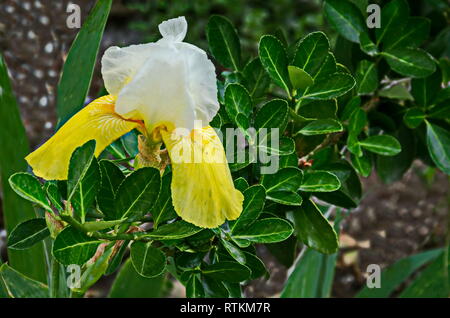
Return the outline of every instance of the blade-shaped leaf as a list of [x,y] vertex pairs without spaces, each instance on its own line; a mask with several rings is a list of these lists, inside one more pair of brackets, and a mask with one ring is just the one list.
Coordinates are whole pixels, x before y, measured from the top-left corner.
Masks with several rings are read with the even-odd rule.
[[388,48],[405,47],[417,47],[421,45],[428,37],[430,30],[430,22],[427,18],[421,17],[409,17],[405,28],[401,28],[396,30],[392,30],[392,34],[384,39],[384,47]]
[[147,233],[143,236],[157,240],[172,240],[179,239],[191,236],[201,231],[202,229],[190,223],[181,220],[181,221],[174,222],[166,225],[162,225],[155,230]]
[[371,136],[363,140],[358,142],[360,146],[361,146],[369,151],[373,152],[380,155],[389,156],[393,156],[398,154],[401,150],[401,146],[397,139],[391,136],[387,135],[377,135],[375,136]]
[[361,13],[357,7],[352,3],[348,1],[334,0],[327,0],[324,7],[325,13],[327,18],[329,22],[339,33],[341,35],[348,40],[354,42],[359,43],[359,34],[365,31],[366,27],[365,22]]
[[386,58],[388,64],[393,70],[402,75],[409,76],[416,78],[421,78],[426,77],[430,75],[435,71],[436,67],[435,63],[428,53],[420,49],[402,47],[402,48],[389,49],[388,51],[380,53]]
[[376,28],[375,33],[377,40],[377,45],[385,39],[392,37],[398,30],[402,30],[406,24],[409,14],[409,6],[405,0],[393,0],[386,5],[382,8],[381,17],[381,28]]
[[16,173],[9,178],[9,183],[12,189],[19,195],[25,199],[32,202],[37,204],[48,211],[52,211],[52,210],[45,195],[45,193],[39,181],[34,177],[28,173]]
[[202,274],[209,277],[219,281],[239,282],[247,280],[250,276],[251,272],[249,268],[236,262],[226,261],[221,262],[205,266],[202,270]]
[[231,235],[234,241],[248,241],[256,243],[271,243],[280,242],[286,240],[293,232],[293,228],[289,222],[279,218],[267,218],[258,220],[251,225],[247,228]]
[[326,36],[323,32],[313,32],[304,37],[299,43],[292,64],[297,67],[308,73],[306,74],[315,75],[322,64],[328,56],[329,46],[328,38]]
[[375,63],[366,60],[362,60],[359,64],[357,69],[356,78],[358,89],[357,88],[358,94],[362,95],[371,93],[377,89],[378,85],[378,72]]
[[355,86],[355,79],[351,75],[344,73],[336,73],[329,76],[327,80],[316,81],[316,83],[305,91],[305,94],[300,98],[305,99],[330,99],[338,97],[345,94]]
[[74,41],[68,54],[63,68],[63,72],[58,86],[57,99],[58,127],[62,126],[70,117],[76,113],[83,107],[89,88],[95,65],[97,55],[104,30],[112,3],[112,0],[99,0],[90,13]]
[[329,192],[334,191],[339,189],[341,185],[340,181],[335,175],[330,172],[326,171],[310,171],[305,174],[303,180],[299,188],[301,191],[308,192]]
[[339,132],[343,130],[341,123],[335,120],[331,119],[319,119],[313,121],[309,123],[304,127],[300,130],[297,132],[300,134],[308,136],[315,135],[327,134],[332,133]]
[[231,228],[232,232],[238,231],[247,227],[256,220],[257,220],[264,207],[265,202],[266,192],[263,186],[259,185],[255,185],[246,189],[243,193],[244,196],[243,209],[238,219],[231,224]]

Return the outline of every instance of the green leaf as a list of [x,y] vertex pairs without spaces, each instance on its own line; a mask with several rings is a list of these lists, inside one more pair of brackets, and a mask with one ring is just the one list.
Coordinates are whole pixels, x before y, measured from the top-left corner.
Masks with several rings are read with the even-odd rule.
[[101,172],[101,185],[97,197],[97,201],[100,209],[104,214],[106,218],[111,220],[115,218],[115,195],[118,188],[125,178],[124,174],[117,165],[110,161],[106,160],[100,160],[99,165]]
[[366,60],[362,60],[358,65],[356,76],[356,80],[358,88],[357,91],[359,95],[369,94],[375,91],[378,87],[378,74],[376,66],[374,62],[370,62]]
[[395,136],[399,141],[401,145],[402,151],[398,155],[389,157],[383,156],[377,156],[376,165],[377,174],[383,182],[387,183],[391,183],[395,181],[400,179],[403,175],[410,167],[412,163],[416,156],[416,152],[415,137],[412,131],[403,125],[401,125],[399,129],[395,134]]
[[126,220],[124,219],[122,220],[100,221],[95,221],[85,222],[83,225],[84,229],[89,232],[98,231],[104,230],[120,224],[124,222]]
[[409,256],[402,259],[393,264],[382,271],[380,279],[383,282],[380,288],[371,288],[365,287],[355,296],[359,298],[388,298],[395,290],[398,287],[404,282],[415,272],[424,265],[437,257],[442,253],[442,249],[436,249]]
[[239,39],[236,31],[231,22],[223,16],[213,15],[210,18],[206,27],[206,34],[210,50],[215,59],[219,61],[224,67],[231,68],[239,71],[241,62],[241,52]]
[[45,188],[47,196],[50,200],[51,203],[60,211],[64,210],[64,208],[62,204],[62,200],[61,195],[59,191],[58,186],[54,183],[47,182],[45,185]]
[[93,73],[97,55],[104,30],[112,3],[112,0],[99,0],[90,13],[78,34],[73,42],[64,64],[62,76],[59,83],[57,91],[57,103],[58,127],[62,126],[70,117],[79,111],[83,107],[89,88]]
[[289,82],[288,63],[285,49],[280,41],[276,37],[269,35],[265,35],[260,39],[259,46],[259,56],[262,64],[265,69],[274,82],[279,86],[285,90],[289,98],[290,96],[291,83]]
[[161,223],[177,217],[177,215],[175,211],[172,203],[171,190],[170,191],[171,184],[171,180],[172,176],[170,172],[162,177],[161,190],[157,200],[154,207],[151,212],[153,217],[153,227],[156,229],[159,225]]
[[225,286],[226,283],[228,283],[226,280],[214,279],[209,276],[202,275],[202,285],[205,291],[205,297],[212,298],[226,298],[230,297],[228,290]]
[[[318,252],[312,249],[308,248],[304,253],[296,264],[294,269],[289,276],[280,297],[282,298],[291,297],[301,298],[312,297],[319,297],[323,298],[330,297],[333,281],[337,257],[337,253],[330,255],[326,255]],[[339,214],[335,220],[334,229],[339,233],[340,219]]]
[[246,229],[232,234],[232,239],[237,242],[242,241],[249,241],[255,243],[274,243],[286,240],[293,233],[293,229],[290,223],[280,218],[267,218],[256,221]]
[[222,238],[221,237],[221,242],[222,244],[226,250],[232,257],[235,260],[239,263],[243,265],[246,265],[246,257],[243,251],[241,250],[232,243]]
[[246,256],[246,265],[250,268],[251,272],[251,274],[250,279],[253,280],[258,278],[264,275],[268,272],[264,264],[261,259],[260,259],[255,255],[248,252],[244,251],[244,255]]
[[26,276],[12,268],[6,264],[2,264],[0,267],[0,293],[2,287],[3,287],[8,298],[49,298],[49,291],[47,286],[41,283]]
[[109,275],[115,272],[120,266],[125,255],[125,254],[128,250],[128,248],[130,241],[123,241],[120,243],[116,242],[116,244],[121,244],[117,251],[110,257],[108,267],[105,272],[105,275]]
[[146,298],[163,297],[164,293],[166,280],[164,274],[151,278],[144,277],[138,274],[133,267],[131,259],[128,259],[121,268],[111,288],[109,295],[110,298]]
[[336,61],[334,56],[332,52],[328,52],[328,53],[327,57],[313,77],[314,81],[317,81],[322,80],[328,78],[329,75],[336,73],[337,68],[336,65]]
[[302,171],[297,168],[290,167],[281,169],[274,174],[270,175],[264,175],[262,180],[262,184],[266,190],[266,199],[283,204],[293,205],[297,205],[301,204],[301,198],[295,193],[298,189],[302,181],[303,175]]
[[[329,44],[328,40],[326,36],[323,32],[313,32],[304,37],[299,43],[297,47],[293,61],[293,65],[307,73],[307,75],[315,75],[326,58],[327,58],[329,49]],[[294,88],[298,88],[295,84],[291,77]]]
[[94,156],[94,152],[96,145],[95,140],[91,140],[74,150],[70,160],[67,185],[68,189],[68,200],[73,204],[75,215],[82,223],[84,223],[87,210],[95,199],[100,183],[100,173],[97,161]]
[[427,106],[432,105],[434,100],[436,96],[436,92],[439,92],[441,84],[441,72],[438,70],[431,75],[425,78],[415,79],[411,80],[411,93],[414,98],[415,102],[420,106]]
[[392,34],[384,39],[384,48],[410,47],[411,48],[420,46],[424,41],[428,38],[430,30],[430,22],[427,18],[421,17],[408,17],[406,28],[400,28],[396,30],[392,30]]
[[266,91],[270,84],[270,78],[267,73],[264,69],[258,56],[252,60],[244,67],[243,74],[246,80],[247,86],[248,91],[253,98],[259,97],[263,95]]
[[201,231],[202,229],[190,223],[180,220],[182,221],[178,221],[164,225],[162,225],[155,230],[147,233],[143,236],[146,237],[151,238],[155,240],[174,240],[183,238],[191,236]]
[[436,65],[432,57],[426,52],[420,49],[414,48],[408,48],[404,47],[402,48],[389,49],[388,51],[380,53],[386,58],[387,62],[392,69],[393,70],[401,75],[410,76],[414,78],[421,78],[426,77],[432,74],[436,70]]
[[393,156],[398,154],[401,150],[401,146],[397,139],[391,136],[387,135],[378,135],[369,137],[364,140],[358,142],[360,146],[361,146],[369,151],[373,152],[380,155],[387,156]]
[[335,120],[331,119],[319,119],[310,122],[300,130],[296,133],[308,136],[315,135],[327,134],[332,133],[339,132],[343,130],[341,123]]
[[372,168],[372,164],[370,156],[366,155],[364,155],[360,157],[353,154],[351,154],[351,160],[352,164],[355,169],[360,175],[364,177],[368,177],[370,175]]
[[246,179],[242,177],[240,177],[234,180],[234,185],[236,189],[242,192],[244,192],[249,186],[249,185]]
[[205,296],[205,292],[201,281],[198,275],[191,275],[191,276],[187,283],[186,288],[186,297],[189,298],[204,298]]
[[34,218],[36,219],[31,219],[20,224],[11,232],[8,238],[8,247],[12,249],[25,249],[29,248],[37,243],[41,241],[50,235],[46,222],[44,218]]
[[381,28],[375,29],[375,33],[377,40],[377,45],[384,41],[384,40],[394,36],[395,33],[399,30],[403,30],[409,15],[409,6],[405,0],[393,0],[383,7],[381,13]]
[[121,219],[127,217],[131,217],[135,218],[141,217],[150,211],[150,210],[154,205],[160,191],[161,184],[160,171],[154,168],[146,167],[138,170],[129,175],[120,185],[117,191],[115,200],[116,212],[115,219]]
[[[269,131],[269,133],[264,133],[259,135],[258,146],[259,150],[263,152],[269,156],[283,156],[291,154],[295,151],[295,143],[293,139],[288,137],[283,136],[279,137],[279,131],[273,135],[273,132]],[[272,143],[272,139],[278,141],[278,145]],[[280,139],[276,140],[277,136]]]
[[339,180],[335,175],[330,172],[326,171],[319,171],[309,171],[305,174],[302,182],[299,188],[301,191],[308,192],[329,192],[337,190],[340,188],[341,184]]
[[414,129],[421,125],[424,120],[426,116],[424,112],[418,107],[413,107],[408,109],[406,113],[404,115],[403,120],[406,125],[407,126],[412,129]]
[[383,89],[379,91],[379,96],[388,98],[392,99],[405,100],[413,100],[413,98],[410,93],[408,88],[403,83],[399,83],[399,84],[393,86],[386,89]]
[[[36,217],[32,204],[24,200],[13,191],[8,182],[10,176],[19,171],[26,171],[28,166],[24,158],[29,152],[28,142],[24,127],[21,120],[19,110],[13,93],[6,66],[2,55],[0,53],[0,85],[1,89],[0,100],[0,118],[5,119],[0,130],[0,177],[1,183],[3,219],[6,231],[9,233],[19,224],[29,219]],[[20,272],[25,273],[31,278],[43,282],[47,281],[46,267],[43,246],[44,245],[40,244],[26,251],[8,250],[8,262],[12,267]]]
[[278,128],[283,132],[287,124],[289,111],[288,104],[285,100],[279,99],[272,99],[263,105],[259,110],[256,115],[255,121],[255,125],[258,130],[262,128]]
[[247,227],[256,220],[257,220],[264,207],[265,202],[266,192],[262,185],[253,185],[242,192],[244,196],[243,209],[239,218],[230,225],[231,231],[236,232]]
[[143,276],[148,278],[155,277],[160,275],[164,272],[166,265],[166,257],[164,253],[155,247],[151,246],[152,242],[147,242],[135,241],[131,246],[131,257],[133,265],[137,273]]
[[316,81],[314,85],[308,88],[305,92],[305,94],[300,98],[305,99],[330,99],[338,97],[346,93],[353,88],[355,84],[355,80],[351,75],[343,73],[336,73],[329,76],[327,80]]
[[339,34],[348,40],[357,43],[359,42],[359,37],[360,33],[365,31],[366,27],[365,22],[361,13],[357,7],[352,3],[347,1],[337,0],[327,0],[324,7],[325,13],[328,21]]
[[289,65],[288,68],[289,77],[291,82],[294,89],[298,89],[302,91],[306,89],[308,87],[314,84],[314,81],[312,77],[306,72],[302,69],[298,67]]
[[440,170],[447,174],[450,174],[450,135],[449,131],[442,128],[436,125],[434,125],[426,121],[427,127],[427,132],[426,137],[428,150],[433,161]]
[[419,275],[399,296],[401,298],[448,298],[450,292],[449,288],[450,284],[450,280],[448,274],[449,270],[448,253],[444,252],[426,268]]
[[70,226],[59,233],[54,242],[52,252],[53,256],[63,265],[69,265],[73,264],[82,265],[87,261],[94,256],[98,246],[102,241],[92,237],[90,237]]
[[360,33],[359,41],[360,43],[360,47],[362,51],[370,56],[375,56],[379,54],[379,52],[378,48],[373,42],[367,33],[363,32],[365,33]]
[[336,232],[317,207],[313,201],[309,200],[305,200],[300,208],[297,209],[293,214],[297,233],[300,240],[309,247],[326,254],[331,254],[336,252],[338,248],[338,241]]
[[215,264],[207,265],[202,269],[202,274],[209,277],[219,281],[238,282],[245,281],[250,277],[251,273],[250,269],[244,265],[235,262],[227,261],[223,261]]
[[338,106],[336,100],[332,99],[333,100],[310,100],[307,104],[301,105],[297,113],[306,119],[337,119],[336,116]]
[[237,83],[233,83],[226,86],[225,93],[225,105],[226,111],[231,120],[240,128],[244,130],[248,129],[250,124],[249,117],[252,110],[252,100],[248,92],[245,87]]
[[25,199],[32,202],[37,204],[48,211],[52,211],[47,199],[44,191],[39,181],[34,177],[28,173],[16,173],[9,178],[9,183],[12,189],[19,195]]

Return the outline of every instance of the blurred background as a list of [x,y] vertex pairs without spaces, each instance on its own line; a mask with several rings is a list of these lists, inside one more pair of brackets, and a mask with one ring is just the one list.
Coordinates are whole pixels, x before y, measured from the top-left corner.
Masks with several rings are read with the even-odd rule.
[[[362,182],[366,195],[357,209],[353,210],[344,221],[340,240],[341,245],[332,296],[337,297],[351,297],[365,284],[366,265],[374,263],[385,267],[404,257],[432,248],[443,245],[447,225],[446,216],[450,198],[447,177],[416,162],[402,179],[389,185],[382,184],[374,174]],[[0,49],[4,54],[27,133],[33,149],[47,140],[54,131],[56,122],[55,103],[56,88],[65,58],[78,29],[69,29],[66,24],[68,4],[73,3],[80,6],[82,23],[95,2],[91,0],[0,0]],[[189,26],[188,34],[185,40],[207,50],[205,27],[210,14],[221,14],[230,19],[237,28],[245,57],[256,56],[258,40],[262,35],[283,32],[288,42],[292,43],[312,31],[322,30],[335,42],[337,34],[325,23],[321,0],[238,1],[234,0],[159,1],[115,0],[104,35],[99,56],[111,45],[123,46],[157,40],[160,36],[156,26],[165,19],[186,15]],[[276,297],[281,290],[289,267],[294,259],[288,255],[277,255],[276,248],[268,250],[262,247],[258,251],[271,273],[269,278],[257,280],[245,288],[245,294],[250,297]],[[432,38],[439,37],[448,39],[445,47],[429,47],[440,56],[450,56],[450,26],[436,12],[445,7],[446,0],[428,0],[424,1],[409,1],[413,15],[429,17],[432,21]],[[89,100],[103,93],[103,85],[98,62],[89,94]],[[106,296],[111,279],[106,277],[91,292],[91,296],[99,297]],[[0,249],[5,260],[5,233],[0,210]],[[182,286],[173,286],[169,295],[175,297],[184,296]],[[338,57],[338,62],[346,63]]]

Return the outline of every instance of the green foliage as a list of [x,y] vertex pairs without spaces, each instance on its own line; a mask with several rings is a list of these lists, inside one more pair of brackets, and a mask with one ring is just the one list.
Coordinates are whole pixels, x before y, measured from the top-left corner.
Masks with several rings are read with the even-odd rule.
[[[228,18],[216,15],[209,17],[205,30],[209,51],[217,66],[220,109],[211,125],[224,133],[229,127],[243,133],[245,146],[234,153],[247,155],[244,162],[233,162],[229,165],[236,188],[244,194],[243,210],[240,217],[214,229],[202,229],[180,219],[173,208],[171,194],[171,167],[162,172],[150,167],[133,170],[132,161],[138,153],[137,131],[130,133],[113,143],[99,159],[94,156],[95,142],[90,141],[75,150],[70,160],[68,181],[42,182],[28,173],[12,174],[26,169],[22,166],[2,172],[2,177],[21,198],[19,206],[25,206],[22,198],[46,210],[46,219],[53,222],[50,231],[44,218],[36,218],[19,224],[9,235],[10,249],[25,249],[41,241],[51,233],[54,238],[51,255],[62,265],[79,264],[82,270],[81,285],[71,291],[82,295],[102,276],[118,272],[109,297],[159,297],[165,295],[167,271],[185,286],[187,297],[242,297],[242,284],[269,274],[255,251],[255,244],[263,244],[284,265],[291,267],[303,246],[304,252],[295,265],[282,293],[282,297],[329,297],[338,249],[339,217],[321,212],[333,206],[349,209],[357,207],[363,194],[360,178],[375,173],[386,183],[393,182],[404,174],[416,158],[429,158],[426,162],[450,175],[450,158],[448,60],[427,19],[410,16],[409,4],[403,0],[389,1],[382,9],[382,28],[373,30],[366,27],[365,1],[325,0],[324,11],[328,24],[338,33],[316,31],[294,39],[285,38],[282,31],[258,35],[258,52],[248,50],[242,35]],[[61,123],[82,106],[88,88],[98,46],[110,7],[110,1],[100,0],[83,27],[69,54],[59,88],[58,107]],[[429,252],[403,260],[382,272],[388,282],[381,290],[362,290],[359,297],[388,296],[419,267],[435,259],[401,295],[410,297],[424,295],[434,289],[437,296],[446,296],[443,278],[444,254]],[[17,286],[30,286],[28,290],[7,291],[9,296],[32,295],[48,295],[48,288],[3,265],[0,274],[6,283],[18,280]],[[251,155],[252,147],[260,153],[279,160],[273,173],[263,173],[269,162],[259,161]],[[81,79],[73,80],[74,69],[82,59],[74,59],[79,54],[86,61],[80,69]],[[279,147],[270,141],[275,131],[270,129],[279,129]],[[33,273],[23,271],[26,276],[35,277]],[[224,139],[224,147],[232,141]],[[23,130],[19,124],[14,131]]]

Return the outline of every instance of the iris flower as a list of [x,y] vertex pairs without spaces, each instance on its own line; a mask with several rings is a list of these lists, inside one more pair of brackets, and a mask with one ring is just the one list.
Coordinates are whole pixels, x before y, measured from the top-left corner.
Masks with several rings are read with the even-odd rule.
[[[209,124],[219,109],[215,69],[205,52],[196,46],[183,42],[187,29],[187,23],[184,17],[163,21],[158,27],[163,38],[154,43],[108,48],[102,59],[102,74],[105,86],[109,94],[93,101],[76,114],[66,123],[44,144],[25,158],[36,175],[48,180],[67,180],[69,163],[72,152],[78,147],[95,138],[96,142],[95,156],[97,156],[112,142],[133,129],[137,129],[143,134],[139,136],[140,152],[137,158],[141,166],[156,166],[163,170],[165,166],[162,154],[167,150],[172,168],[172,178],[171,189],[174,209],[181,218],[200,227],[213,228],[222,224],[226,219],[231,220],[238,218],[242,210],[243,195],[234,187],[223,146],[215,131]],[[200,155],[200,160],[193,158],[192,154]],[[166,149],[161,149],[163,142]],[[200,127],[194,123],[201,123]]]

